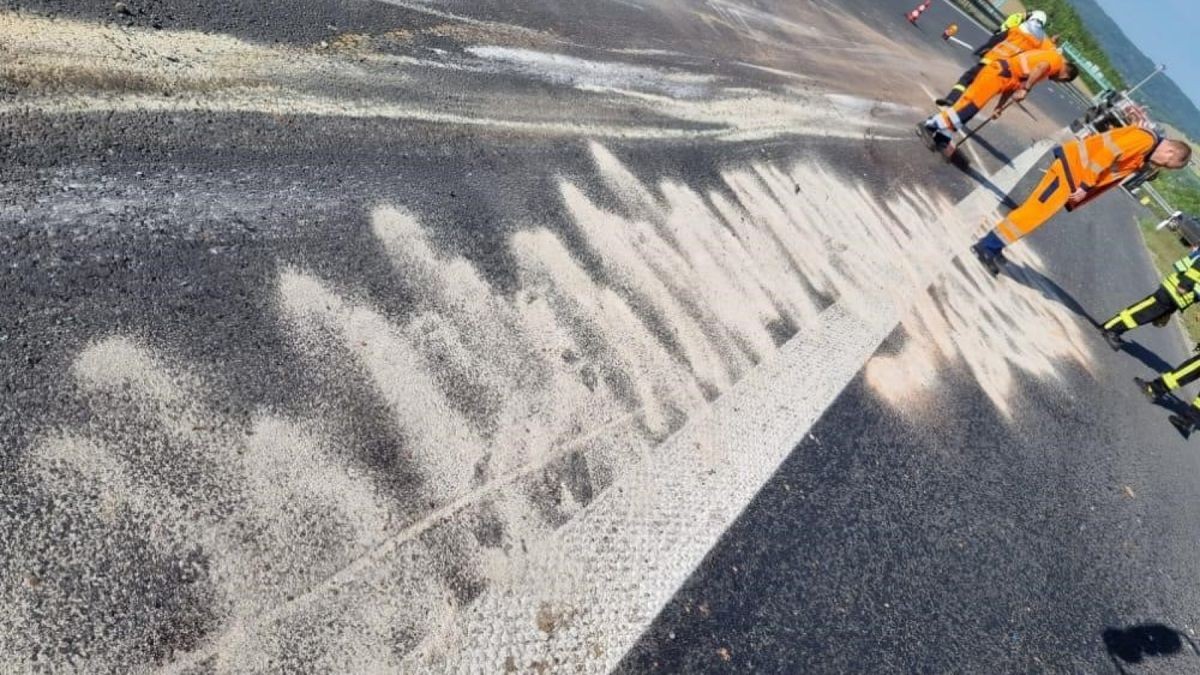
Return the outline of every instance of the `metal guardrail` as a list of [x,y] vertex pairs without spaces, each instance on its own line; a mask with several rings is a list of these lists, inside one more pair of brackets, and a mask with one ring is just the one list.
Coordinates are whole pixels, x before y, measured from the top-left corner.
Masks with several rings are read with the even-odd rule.
[[1007,17],[989,1],[985,0],[956,0],[956,4],[963,6],[967,6],[977,14],[977,18],[982,18],[985,25],[989,25],[994,29],[999,27]]

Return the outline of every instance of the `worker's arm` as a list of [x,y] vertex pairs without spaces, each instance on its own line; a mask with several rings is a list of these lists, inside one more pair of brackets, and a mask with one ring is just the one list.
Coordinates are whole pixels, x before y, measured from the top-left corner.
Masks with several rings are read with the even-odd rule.
[[1117,167],[1115,158],[1113,164],[1103,169],[1097,176],[1094,185],[1081,185],[1069,198],[1067,206],[1069,210],[1080,207],[1098,197],[1105,192],[1121,184],[1130,174],[1116,171]]
[[1000,32],[1006,32],[1010,29],[1015,28],[1025,21],[1026,16],[1026,12],[1017,12],[1008,16],[1005,21],[1001,24]]
[[1048,63],[1039,63],[1029,74],[1023,83],[1022,88],[1016,91],[1013,97],[1018,102],[1024,100],[1027,96],[1029,91],[1041,81],[1046,78],[1049,73],[1050,67]]
[[998,101],[992,114],[992,119],[998,119],[1001,115],[1003,111],[1008,105],[1013,95],[1013,92],[1004,92]]

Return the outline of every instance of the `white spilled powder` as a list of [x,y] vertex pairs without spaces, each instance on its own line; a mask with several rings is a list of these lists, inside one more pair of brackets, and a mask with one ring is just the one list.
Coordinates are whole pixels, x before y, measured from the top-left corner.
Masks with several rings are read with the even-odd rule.
[[963,362],[1000,413],[1011,417],[1017,371],[1042,379],[1057,379],[1059,364],[1070,362],[1089,369],[1091,361],[1080,323],[1055,290],[1041,285],[1040,277],[1044,269],[1038,256],[1026,245],[1009,252],[1014,279],[994,279],[973,260],[965,260],[966,273],[952,269],[912,305],[911,311],[902,323],[908,338],[898,355],[875,358],[867,364],[865,375],[869,384],[887,401],[918,414],[929,409],[923,403],[938,390],[939,373],[948,363]]
[[657,235],[648,227],[639,227],[616,216],[599,210],[573,185],[565,183],[561,187],[563,198],[575,222],[583,231],[590,245],[599,256],[617,286],[650,308],[654,314],[668,324],[691,369],[701,381],[717,390],[723,390],[732,383],[732,375],[696,320],[688,312],[676,296],[647,260],[654,252],[647,253],[637,242]]
[[73,363],[73,375],[82,385],[102,389],[128,388],[135,387],[149,397],[168,403],[182,401],[185,397],[183,389],[161,366],[153,354],[129,338],[118,336],[99,341],[82,350]]
[[[441,61],[389,55],[368,49],[344,53],[275,45],[267,47],[229,37],[188,31],[158,31],[39,17],[17,12],[0,12],[0,44],[23,58],[0,60],[0,76],[22,85],[19,95],[0,102],[0,115],[34,111],[44,114],[163,112],[217,112],[396,120],[544,135],[655,140],[703,139],[741,141],[801,134],[842,138],[862,138],[869,128],[875,140],[909,140],[898,124],[855,112],[855,98],[831,99],[794,89],[783,92],[720,86],[715,75],[619,62],[602,62],[535,50],[494,46],[471,46],[469,58],[447,55]],[[453,69],[468,77],[481,77],[480,60],[493,70],[594,94],[623,97],[644,116],[654,116],[655,124],[617,123],[604,114],[591,123],[574,108],[547,104],[538,90],[515,90],[522,99],[498,107],[488,95],[465,101],[452,112],[429,100],[417,74]],[[330,93],[329,82],[336,82],[345,94]]]
[[844,94],[827,94],[826,99],[831,102],[834,106],[848,114],[860,116],[867,116],[884,114],[903,116],[921,115],[922,110],[912,106],[879,100],[875,100]]
[[[314,427],[260,413],[247,426],[206,406],[204,393],[212,389],[203,378],[126,337],[114,337],[91,344],[76,358],[72,371],[94,415],[90,430],[45,438],[30,451],[26,469],[77,519],[122,523],[159,555],[172,556],[198,549],[204,552],[215,595],[206,599],[229,627],[217,634],[214,646],[218,651],[241,644],[254,645],[242,627],[297,592],[306,589],[380,542],[391,518],[367,477],[353,475],[330,454],[331,441]],[[236,670],[266,667],[266,660],[239,658]],[[33,541],[17,555],[53,555]]]
[[[375,52],[357,53],[349,59],[308,49],[281,45],[264,46],[217,33],[118,27],[60,18],[48,18],[20,12],[0,11],[0,45],[21,57],[0,61],[0,74],[33,90],[92,89],[111,94],[115,100],[127,94],[171,92],[173,96],[206,95],[235,90],[280,95],[279,89],[321,77],[336,79],[347,84],[378,84],[381,77],[393,83],[406,81],[407,75],[395,66],[404,62]],[[368,69],[364,64],[392,66]]]
[[494,393],[486,422],[487,478],[502,475],[551,456],[582,436],[590,427],[622,416],[624,406],[598,381],[590,389],[581,372],[590,366],[580,346],[565,327],[556,324],[543,299],[526,296],[511,300],[497,296],[471,263],[460,257],[439,252],[426,231],[410,213],[387,205],[372,212],[372,230],[390,256],[396,270],[417,298],[418,310],[402,330],[428,363],[454,373],[458,382],[468,382]]
[[[398,317],[301,269],[284,268],[277,282],[278,317],[308,366],[345,379],[385,403],[403,443],[396,451],[426,481],[412,497],[431,504],[415,521],[397,523],[376,492],[377,470],[349,464],[348,439],[330,435],[356,423],[331,410],[296,419],[254,410],[247,421],[230,419],[207,404],[221,393],[185,359],[160,353],[124,336],[100,340],[78,354],[72,372],[96,422],[44,438],[30,454],[29,472],[51,491],[81,495],[77,507],[109,522],[119,513],[138,513],[153,546],[168,552],[201,545],[212,558],[219,626],[206,643],[169,666],[178,673],[212,658],[222,672],[269,670],[271,658],[304,652],[315,667],[341,671],[428,670],[449,662],[502,665],[504,659],[463,646],[532,631],[539,650],[590,626],[613,641],[588,663],[611,662],[619,645],[702,552],[776,460],[750,439],[796,399],[794,424],[806,424],[903,315],[910,337],[898,356],[873,359],[866,380],[886,400],[905,406],[921,400],[947,359],[962,359],[1002,411],[1014,393],[1012,367],[1052,379],[1065,359],[1086,362],[1075,323],[1033,288],[999,289],[997,306],[952,273],[935,285],[936,304],[922,289],[971,235],[944,202],[912,188],[879,200],[863,186],[803,161],[786,167],[759,161],[723,169],[720,188],[698,189],[678,181],[640,179],[605,146],[592,144],[596,182],[561,178],[546,199],[562,200],[574,237],[529,227],[510,236],[517,287],[506,295],[496,292],[470,261],[439,243],[436,233],[400,206],[382,205],[370,211],[370,229],[414,303]],[[660,550],[667,567],[647,572],[644,593],[619,584],[640,576],[641,557],[611,570],[620,598],[603,591],[591,606],[563,603],[587,558],[566,558],[561,569],[546,570],[570,530],[570,545],[593,553],[624,541],[626,524]],[[688,506],[708,485],[738,490],[734,501],[712,500],[697,537],[656,538],[658,528],[675,532],[683,521],[638,510]],[[640,475],[637,501],[602,538],[582,525],[614,497],[610,486]],[[754,404],[761,415],[746,416],[726,396],[766,370],[787,378],[789,388]],[[780,359],[773,332],[785,323],[800,333],[785,349],[804,353],[805,370]],[[709,434],[707,416],[717,406],[734,422]],[[189,470],[203,477],[205,487],[173,488]],[[514,599],[502,589],[537,582],[545,585]],[[463,587],[474,585],[485,600],[463,604]],[[522,602],[537,595],[548,603],[529,616]],[[974,269],[968,279],[986,289],[997,285]],[[655,496],[656,480],[687,480]],[[982,212],[985,196],[958,208]],[[735,438],[744,454],[726,452]],[[826,365],[840,374],[826,383]],[[752,381],[766,393],[772,381]]]
[[[882,201],[864,200],[861,187],[802,164],[782,172],[797,181],[787,195],[778,169],[765,164],[750,171],[729,171],[737,202],[721,209],[748,234],[761,227],[785,253],[782,264],[809,267],[820,273],[833,305],[822,310],[813,328],[799,335],[637,464],[629,468],[603,496],[540,545],[525,563],[513,566],[510,583],[495,585],[404,662],[409,669],[438,671],[564,668],[593,674],[611,670],[743,508],[904,316],[934,317],[918,306],[929,283],[938,281],[972,237],[963,220],[994,209],[994,198],[981,188],[953,209],[917,192],[906,191]],[[984,389],[1007,397],[1002,368],[984,354],[1018,335],[1000,329],[995,337],[963,333],[963,349],[949,336],[965,327],[973,309],[964,286],[954,287],[951,274],[947,315],[940,345],[967,353],[968,364]],[[582,271],[571,271],[559,240],[546,231],[514,235],[514,247],[523,269],[533,268],[557,286],[588,287]],[[905,368],[869,380],[881,391],[892,393],[929,382],[925,368],[937,360],[928,353],[898,363]],[[1011,186],[1045,149],[1045,143],[1025,153],[995,182]],[[1026,351],[1032,370],[1052,379],[1066,360]],[[1047,299],[1029,296],[1018,301],[1020,317],[1047,319]],[[1071,342],[1070,320],[1051,330]]]
[[97,499],[97,511],[106,521],[113,521],[123,507],[146,513],[152,500],[131,484],[121,463],[100,444],[85,438],[69,436],[43,440],[28,456],[30,468],[36,472],[43,485],[59,494]]
[[616,293],[597,285],[578,264],[558,238],[546,230],[518,232],[512,239],[512,247],[524,285],[535,287],[547,295],[558,322],[565,324],[578,340],[591,344],[604,375],[628,381],[636,401],[635,406],[643,411],[644,420],[651,433],[660,434],[668,432],[671,409],[687,410],[696,406],[703,397],[691,377],[685,375]]
[[349,539],[359,546],[374,546],[388,527],[390,515],[381,504],[370,483],[355,475],[342,463],[333,460],[331,453],[321,446],[329,442],[317,433],[285,419],[262,415],[252,422],[240,467],[248,482],[251,498],[258,502],[261,510],[276,517],[286,513],[292,521],[280,523],[284,531],[294,533],[318,520],[333,521],[343,530],[355,533]]
[[[434,487],[430,491],[439,501],[457,497],[468,487],[475,465],[484,457],[483,444],[439,388],[419,354],[399,330],[383,316],[367,307],[346,301],[328,289],[318,279],[290,269],[282,273],[279,282],[281,306],[300,334],[316,335],[312,345],[316,359],[333,347],[349,352],[362,364],[380,394],[387,403],[406,439],[405,453],[410,453]],[[339,344],[329,345],[319,342],[324,330],[332,332]]]
[[416,298],[423,311],[436,312],[452,322],[467,348],[479,354],[486,354],[490,369],[506,382],[506,387],[538,377],[537,372],[550,368],[545,355],[530,348],[528,336],[516,311],[505,301],[494,294],[491,288],[470,263],[461,258],[439,254],[426,231],[411,214],[393,206],[381,206],[371,213],[372,231],[393,260],[395,269]]
[[501,62],[519,72],[559,85],[611,88],[655,93],[677,98],[697,98],[707,93],[715,78],[708,75],[681,72],[623,62],[607,62],[591,60],[560,54],[496,46],[474,46],[466,48],[467,52],[482,59]]

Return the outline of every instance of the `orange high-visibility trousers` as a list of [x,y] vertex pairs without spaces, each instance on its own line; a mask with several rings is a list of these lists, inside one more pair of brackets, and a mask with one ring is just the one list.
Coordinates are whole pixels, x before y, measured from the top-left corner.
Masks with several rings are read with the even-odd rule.
[[940,115],[941,127],[949,131],[964,129],[967,123],[992,99],[1008,91],[1014,91],[1020,84],[1010,71],[1006,61],[996,61],[984,68],[950,109],[943,111]]
[[1056,159],[1049,167],[1045,175],[1027,200],[998,223],[993,231],[1007,244],[1012,244],[1035,230],[1052,217],[1066,205],[1072,192],[1062,159]]

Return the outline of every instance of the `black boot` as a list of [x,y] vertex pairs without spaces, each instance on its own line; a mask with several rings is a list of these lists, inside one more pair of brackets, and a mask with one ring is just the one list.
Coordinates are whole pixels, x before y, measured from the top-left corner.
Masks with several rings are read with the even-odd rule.
[[950,100],[949,98],[944,97],[935,99],[935,104],[941,107],[948,107],[953,105],[954,101]]
[[1156,379],[1148,381],[1136,376],[1133,380],[1140,390],[1152,403],[1157,401],[1168,393],[1168,389],[1161,379]]
[[932,128],[925,122],[921,122],[916,125],[916,133],[918,137],[922,139],[926,146],[931,151],[935,151],[939,149],[936,142],[937,132],[937,128]]
[[1101,335],[1113,351],[1119,351],[1124,347],[1125,343],[1120,334],[1108,329],[1101,329]]
[[1169,421],[1185,439],[1189,438],[1192,432],[1196,430],[1197,426],[1194,421],[1183,416],[1179,415],[1169,415]]
[[971,250],[992,276],[998,276],[1000,272],[1002,264],[1007,262],[1002,253],[993,252],[984,247],[980,243],[972,244]]

